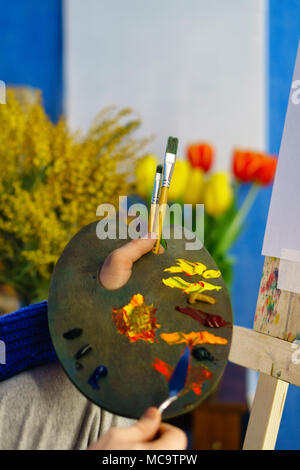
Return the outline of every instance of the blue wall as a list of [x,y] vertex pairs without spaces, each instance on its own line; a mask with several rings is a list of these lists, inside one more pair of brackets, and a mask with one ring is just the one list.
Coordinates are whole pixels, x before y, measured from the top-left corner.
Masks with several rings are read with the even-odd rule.
[[62,112],[63,75],[62,70],[62,0],[0,0],[0,21],[1,43],[0,70],[0,78],[8,85],[28,85],[43,90],[43,101],[47,112],[55,122]]
[[[282,135],[289,94],[300,33],[300,0],[269,0],[266,30],[268,35],[267,40],[268,53],[266,90],[267,96],[267,144],[269,152],[278,154]],[[246,231],[236,244],[233,251],[237,259],[232,298],[236,324],[248,327],[252,327],[257,298],[264,259],[261,255],[262,245],[271,192],[271,189],[261,191],[250,214]],[[276,449],[300,449],[300,388],[290,385],[277,442]],[[247,188],[241,188],[240,200],[242,200]]]

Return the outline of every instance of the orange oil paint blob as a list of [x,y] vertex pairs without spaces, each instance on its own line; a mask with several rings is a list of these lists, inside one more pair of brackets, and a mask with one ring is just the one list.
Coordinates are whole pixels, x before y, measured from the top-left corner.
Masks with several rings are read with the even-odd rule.
[[170,345],[185,343],[185,344],[194,346],[200,344],[227,344],[227,339],[220,337],[206,331],[201,332],[193,332],[185,334],[186,333],[181,332],[167,333],[163,333],[160,335],[161,339],[168,343]]

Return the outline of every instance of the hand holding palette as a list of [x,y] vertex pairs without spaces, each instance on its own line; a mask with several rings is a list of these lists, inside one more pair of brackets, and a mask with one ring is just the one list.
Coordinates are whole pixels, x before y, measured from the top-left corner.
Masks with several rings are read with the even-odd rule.
[[146,254],[134,264],[131,279],[118,290],[107,290],[98,282],[99,272],[108,254],[126,243],[123,239],[101,240],[96,236],[96,222],[85,227],[72,239],[63,252],[55,268],[51,283],[48,304],[49,325],[52,338],[58,357],[70,379],[86,397],[108,411],[131,418],[139,418],[148,406],[160,406],[169,396],[169,384],[178,361],[184,354],[189,357],[185,384],[177,399],[165,410],[164,417],[169,418],[189,411],[202,402],[215,387],[223,373],[228,358],[232,333],[232,312],[229,296],[220,272],[205,247],[196,251],[184,249],[187,239],[175,239],[172,229],[167,250],[162,255]]

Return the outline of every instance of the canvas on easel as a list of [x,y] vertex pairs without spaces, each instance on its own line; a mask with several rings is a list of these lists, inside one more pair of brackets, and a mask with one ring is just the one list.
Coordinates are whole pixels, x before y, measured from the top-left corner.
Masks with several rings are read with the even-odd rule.
[[300,347],[298,343],[300,336],[300,224],[299,214],[300,192],[299,180],[300,168],[300,46],[299,46],[289,100],[287,113],[271,200],[262,253],[266,256],[259,292],[253,330],[234,326],[233,341],[229,359],[233,362],[260,372],[259,379],[244,443],[244,449],[274,449],[280,424],[289,383],[300,386]]

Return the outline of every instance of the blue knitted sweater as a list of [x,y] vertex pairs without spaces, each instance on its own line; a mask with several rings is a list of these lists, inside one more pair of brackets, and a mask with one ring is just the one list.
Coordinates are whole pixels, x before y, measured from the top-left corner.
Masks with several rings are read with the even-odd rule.
[[57,359],[51,340],[48,326],[47,313],[47,300],[18,310],[12,313],[0,317],[0,381],[7,379],[29,368],[47,363]]

